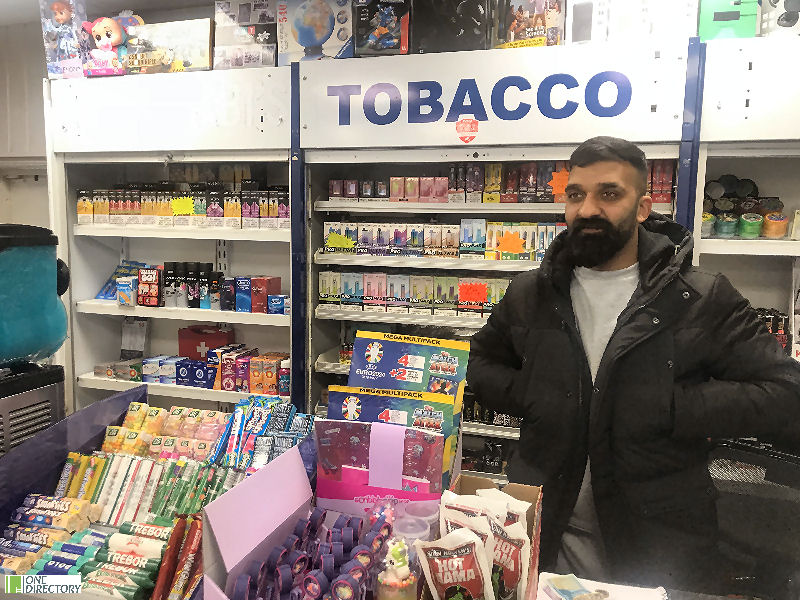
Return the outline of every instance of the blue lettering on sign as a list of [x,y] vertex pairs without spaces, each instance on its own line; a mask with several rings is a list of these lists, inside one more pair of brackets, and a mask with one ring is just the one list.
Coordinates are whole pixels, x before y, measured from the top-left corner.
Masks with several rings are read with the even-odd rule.
[[[431,123],[440,120],[444,112],[444,107],[440,101],[443,91],[441,84],[435,81],[421,81],[417,82],[409,82],[408,87],[408,123]],[[428,107],[429,111],[422,113],[422,107]],[[421,91],[427,91],[427,96],[421,96]]]
[[520,76],[509,76],[503,78],[496,83],[493,89],[491,97],[491,104],[493,112],[502,120],[519,120],[525,117],[531,109],[531,105],[521,101],[515,110],[508,109],[505,103],[505,95],[507,90],[511,87],[515,87],[522,91],[526,91],[531,89],[531,85],[528,80]]
[[[597,117],[612,117],[617,116],[626,110],[630,104],[632,95],[632,88],[630,80],[622,73],[611,71],[606,71],[594,75],[587,83],[585,91],[585,102],[588,110]],[[601,86],[606,82],[610,82],[614,83],[617,89],[617,97],[616,101],[612,106],[606,107],[601,105],[599,101],[599,91]]]
[[[400,92],[398,88],[392,84],[388,83],[379,83],[370,87],[364,95],[363,104],[364,113],[369,121],[377,125],[385,125],[394,122],[399,116],[402,109],[402,100]],[[383,115],[379,114],[376,109],[375,104],[377,96],[382,93],[388,95],[390,103],[389,109],[387,113]]]
[[[605,118],[619,116],[630,106],[632,95],[632,84],[628,77],[618,71],[605,71],[592,76],[585,85],[584,100],[587,111],[597,117]],[[442,100],[443,86],[440,82],[428,80],[408,82],[407,123],[418,124],[439,122],[445,114],[445,105]],[[403,99],[400,91],[393,83],[376,83],[367,89],[363,96],[362,105],[364,115],[368,121],[376,125],[387,125],[397,121],[403,110]],[[540,113],[548,119],[564,119],[574,115],[580,105],[575,99],[567,99],[562,106],[554,107],[552,97],[554,88],[561,85],[568,91],[579,87],[581,83],[573,76],[564,72],[546,76],[536,88],[536,105]],[[506,95],[510,88],[516,88],[522,95],[534,88],[529,80],[521,76],[506,76],[497,81],[492,89],[490,103],[492,111],[497,118],[508,121],[521,120],[529,114],[532,106],[529,102],[519,101],[515,107],[508,107]],[[447,113],[445,122],[456,122],[466,114],[478,121],[488,121],[488,114],[476,80],[469,78],[460,80]],[[338,98],[338,125],[343,126],[351,125],[351,97],[362,95],[362,87],[358,85],[333,85],[327,87],[327,96]],[[616,87],[617,93],[615,102],[609,106],[602,105],[599,98],[600,88],[608,82]],[[389,102],[388,110],[383,114],[378,113],[376,101],[381,94],[387,95]]]
[[[446,119],[447,122],[457,122],[463,113],[473,115],[476,120],[481,121],[489,120],[475,79],[462,79],[459,83],[450,110]],[[470,103],[466,102],[469,97]]]

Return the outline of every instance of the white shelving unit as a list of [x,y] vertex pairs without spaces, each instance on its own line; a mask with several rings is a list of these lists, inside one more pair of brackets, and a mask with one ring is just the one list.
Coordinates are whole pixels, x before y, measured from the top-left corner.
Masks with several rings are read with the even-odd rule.
[[158,383],[125,381],[96,376],[92,373],[85,373],[77,377],[77,386],[84,388],[116,392],[128,390],[145,384],[148,389],[148,394],[178,399],[208,401],[220,403],[233,404],[243,398],[247,397],[248,393],[232,392]]
[[[677,159],[680,147],[687,49],[682,41],[678,47],[632,53],[621,47],[600,54],[585,45],[509,52],[492,51],[458,54],[375,58],[375,69],[365,71],[357,62],[345,61],[325,65],[308,62],[300,64],[301,140],[306,162],[306,188],[308,273],[308,363],[315,366],[308,371],[309,411],[318,403],[322,389],[350,370],[337,362],[338,347],[357,329],[398,332],[437,337],[467,337],[486,324],[487,317],[458,314],[412,314],[346,310],[336,305],[318,305],[319,272],[325,270],[461,277],[509,278],[540,266],[535,262],[325,254],[322,230],[325,221],[356,222],[405,222],[454,224],[469,218],[497,221],[553,223],[564,221],[564,204],[547,203],[449,203],[398,202],[329,197],[329,179],[387,179],[393,176],[447,176],[449,163],[554,161],[567,160],[577,144],[594,135],[615,135],[638,141],[649,159]],[[535,91],[508,93],[509,108],[525,101],[533,107],[521,120],[502,120],[488,109],[493,86],[505,76],[522,75],[532,83],[550,74],[544,64],[567,64],[571,73],[584,82],[603,70],[623,71],[635,87],[630,113],[610,119],[597,119],[583,110],[568,119],[549,119],[536,109]],[[441,102],[446,115],[462,75],[453,65],[467,60],[488,111],[474,139],[460,139],[453,118],[412,122],[408,82],[432,80],[442,85]],[[519,438],[519,430],[465,422],[464,434],[512,440]],[[400,104],[388,103],[379,93],[375,110],[382,123],[377,127],[374,114],[367,118],[368,91],[372,85],[397,88]],[[362,91],[346,100],[331,94],[329,86],[346,85]],[[659,203],[653,210],[672,215],[672,203]],[[480,473],[505,484],[505,477]],[[574,90],[568,93],[576,102],[583,96]],[[613,93],[603,101],[613,103]],[[395,106],[401,106],[395,119]]]
[[538,268],[540,263],[534,261],[494,260],[476,260],[457,258],[397,257],[347,254],[341,253],[326,253],[318,249],[314,254],[314,264],[321,265],[359,266],[378,268],[438,269],[446,270],[485,271],[508,272],[523,272]]
[[[793,240],[701,238],[703,192],[705,183],[726,174],[752,179],[758,185],[760,197],[779,197],[785,205],[784,213],[793,221],[800,204],[796,191],[800,180],[800,123],[796,118],[796,103],[792,101],[800,91],[800,82],[779,77],[780,65],[773,60],[775,56],[800,52],[800,39],[771,37],[765,38],[717,40],[707,46],[695,211],[695,264],[708,271],[724,273],[753,306],[778,309],[793,316],[792,264],[800,254],[800,241]],[[796,319],[791,319],[793,338],[798,336]],[[775,81],[780,81],[780,94],[775,93]]]
[[222,228],[193,228],[165,227],[161,228],[126,226],[76,225],[73,231],[74,236],[142,238],[165,239],[193,239],[239,241],[251,241],[285,243],[290,243],[290,229],[244,229]]
[[[231,324],[239,341],[263,351],[290,351],[290,316],[197,309],[122,307],[115,302],[93,299],[114,269],[124,258],[159,265],[166,261],[211,263],[227,276],[281,276],[283,293],[288,293],[291,285],[291,238],[289,229],[194,228],[76,224],[76,190],[107,189],[128,183],[186,182],[187,173],[201,172],[229,183],[241,164],[263,185],[289,185],[290,111],[290,68],[273,68],[156,75],[135,77],[49,81],[45,86],[49,187],[55,231],[63,241],[58,250],[73,272],[71,288],[64,300],[69,306],[70,325],[67,346],[67,407],[80,408],[111,393],[136,384],[93,377],[94,366],[119,359],[123,317],[141,317],[149,319],[147,355],[178,355],[178,329],[197,323]],[[170,405],[178,398],[185,402],[234,402],[241,394],[168,385],[147,384],[155,404]],[[148,114],[120,137],[106,135],[94,123],[116,121],[120,114]]]

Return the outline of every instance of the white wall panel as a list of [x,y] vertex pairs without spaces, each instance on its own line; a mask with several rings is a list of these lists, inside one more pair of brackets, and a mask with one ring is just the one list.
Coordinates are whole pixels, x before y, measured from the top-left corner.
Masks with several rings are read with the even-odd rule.
[[40,24],[34,22],[29,24],[0,26],[0,157],[41,157],[45,155],[45,132],[43,111],[42,80],[46,76]]

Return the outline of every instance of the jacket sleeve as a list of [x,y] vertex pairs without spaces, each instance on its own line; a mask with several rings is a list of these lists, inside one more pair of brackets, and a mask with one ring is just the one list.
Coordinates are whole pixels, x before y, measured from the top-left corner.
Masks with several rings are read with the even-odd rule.
[[514,348],[511,329],[512,309],[516,300],[513,280],[504,297],[494,308],[486,324],[472,338],[467,373],[467,383],[476,394],[482,406],[489,407],[498,412],[516,416],[523,416],[517,400],[516,384],[518,380],[523,361]]
[[718,275],[708,300],[712,311],[705,326],[710,328],[710,335],[715,351],[709,358],[707,366],[710,379],[704,382],[676,386],[673,402],[673,436],[677,438],[710,438],[761,436],[765,437],[778,436],[784,432],[788,421],[796,422],[800,415],[800,364],[787,356],[773,335],[769,333],[755,311],[723,275]]

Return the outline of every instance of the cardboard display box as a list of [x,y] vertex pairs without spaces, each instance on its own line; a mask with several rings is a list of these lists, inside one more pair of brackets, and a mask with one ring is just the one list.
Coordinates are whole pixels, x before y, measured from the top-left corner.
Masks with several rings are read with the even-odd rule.
[[[536,600],[537,596],[541,528],[542,490],[541,486],[530,486],[522,484],[510,483],[503,487],[503,491],[517,499],[531,503],[531,507],[526,514],[526,518],[531,545],[531,556],[528,574],[528,585],[525,600]],[[467,475],[461,473],[455,479],[450,489],[454,492],[461,495],[474,495],[478,489],[498,488],[489,478]],[[426,583],[422,593],[422,600],[432,600],[432,596]]]

